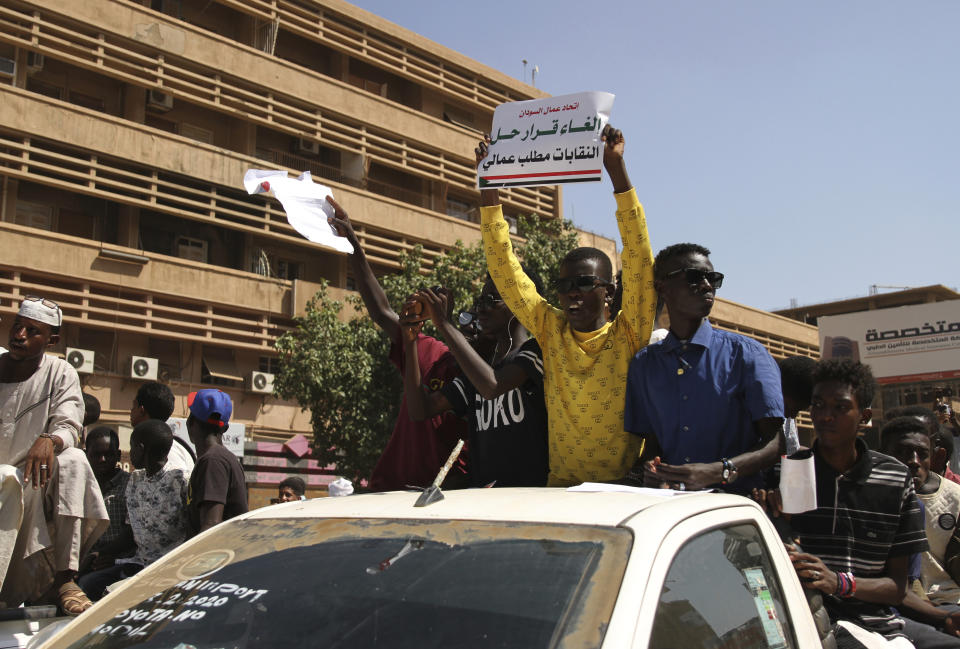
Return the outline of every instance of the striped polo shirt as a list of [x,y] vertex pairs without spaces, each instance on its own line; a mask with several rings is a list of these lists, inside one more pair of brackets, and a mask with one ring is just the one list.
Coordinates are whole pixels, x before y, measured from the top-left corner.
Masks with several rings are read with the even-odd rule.
[[[791,524],[798,537],[803,551],[817,556],[832,570],[853,573],[856,577],[867,578],[883,577],[888,558],[923,552],[928,548],[923,519],[909,470],[894,458],[868,449],[863,440],[857,439],[858,460],[849,471],[840,475],[821,458],[814,441],[818,509],[792,516]],[[833,621],[847,620],[888,637],[900,636],[903,623],[889,606],[861,601],[855,598],[843,599],[824,595],[824,601]]]

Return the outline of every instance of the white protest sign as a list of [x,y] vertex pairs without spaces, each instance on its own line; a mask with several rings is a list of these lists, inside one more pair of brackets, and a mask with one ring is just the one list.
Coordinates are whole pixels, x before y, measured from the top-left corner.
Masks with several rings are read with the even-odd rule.
[[325,200],[327,195],[332,196],[330,188],[313,182],[310,172],[306,171],[297,178],[290,178],[286,171],[247,169],[242,183],[250,195],[272,191],[283,207],[290,225],[308,240],[342,252],[353,253],[353,247],[345,237],[338,236],[326,219],[335,215],[332,206]]
[[482,189],[515,186],[531,186],[602,180],[603,143],[600,138],[613,106],[614,94],[602,92],[585,92],[562,96],[502,104],[495,109],[488,156],[480,164],[478,170],[478,187]]

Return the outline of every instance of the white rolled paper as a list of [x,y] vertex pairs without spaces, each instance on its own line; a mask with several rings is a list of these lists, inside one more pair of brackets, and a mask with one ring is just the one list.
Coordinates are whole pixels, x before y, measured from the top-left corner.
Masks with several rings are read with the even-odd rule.
[[790,514],[798,514],[817,509],[816,484],[814,458],[812,454],[807,459],[792,459],[785,457],[781,460],[780,490],[782,502],[783,512]]

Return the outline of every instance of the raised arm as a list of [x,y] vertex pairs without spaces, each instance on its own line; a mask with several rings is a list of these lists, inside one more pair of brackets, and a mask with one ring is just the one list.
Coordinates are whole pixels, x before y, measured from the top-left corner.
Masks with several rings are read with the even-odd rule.
[[350,257],[350,261],[360,294],[368,313],[373,320],[387,335],[391,341],[396,341],[399,333],[398,317],[390,305],[386,295],[374,274],[369,264],[346,212],[332,197],[328,195],[327,200],[335,210],[335,217],[328,217],[328,221],[336,230],[338,235],[346,237],[354,248],[354,253]]
[[[410,419],[414,421],[422,421],[451,409],[452,406],[443,394],[438,391],[426,392],[422,386],[422,377],[419,359],[418,346],[419,331],[422,321],[412,319],[416,316],[400,319],[399,326],[402,332],[404,359],[404,394]],[[407,300],[403,310],[405,314],[411,310],[406,307],[412,303],[414,296]]]
[[[536,337],[542,330],[543,319],[549,308],[548,304],[537,292],[535,285],[524,273],[512,247],[509,232],[509,226],[503,216],[502,207],[499,203],[499,191],[486,189],[481,191],[481,231],[488,270],[501,296],[521,324]],[[475,150],[477,165],[488,153],[489,136]]]
[[622,132],[608,125],[604,129],[602,136],[604,143],[603,163],[612,184],[617,205],[616,219],[623,244],[622,263],[622,297],[621,316],[634,332],[637,349],[647,343],[654,326],[656,311],[656,296],[653,286],[653,255],[649,239],[644,212],[627,174],[624,153],[625,144]]
[[457,362],[461,370],[480,395],[487,399],[492,399],[524,384],[529,378],[525,370],[517,363],[509,363],[496,370],[492,367],[477,353],[458,329],[447,317],[449,295],[444,291],[437,293],[429,289],[422,289],[418,294],[425,306],[426,312],[437,328]]

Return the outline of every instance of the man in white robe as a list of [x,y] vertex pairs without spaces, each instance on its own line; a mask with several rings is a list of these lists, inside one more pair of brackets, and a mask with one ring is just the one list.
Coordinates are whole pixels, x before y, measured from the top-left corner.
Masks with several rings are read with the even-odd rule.
[[10,329],[8,351],[0,356],[0,606],[12,607],[50,597],[68,614],[77,615],[91,605],[74,581],[79,562],[110,522],[95,476],[83,452],[77,448],[84,410],[78,375],[68,363],[45,353],[46,348],[57,343],[63,316],[59,306],[47,299],[26,297]]

